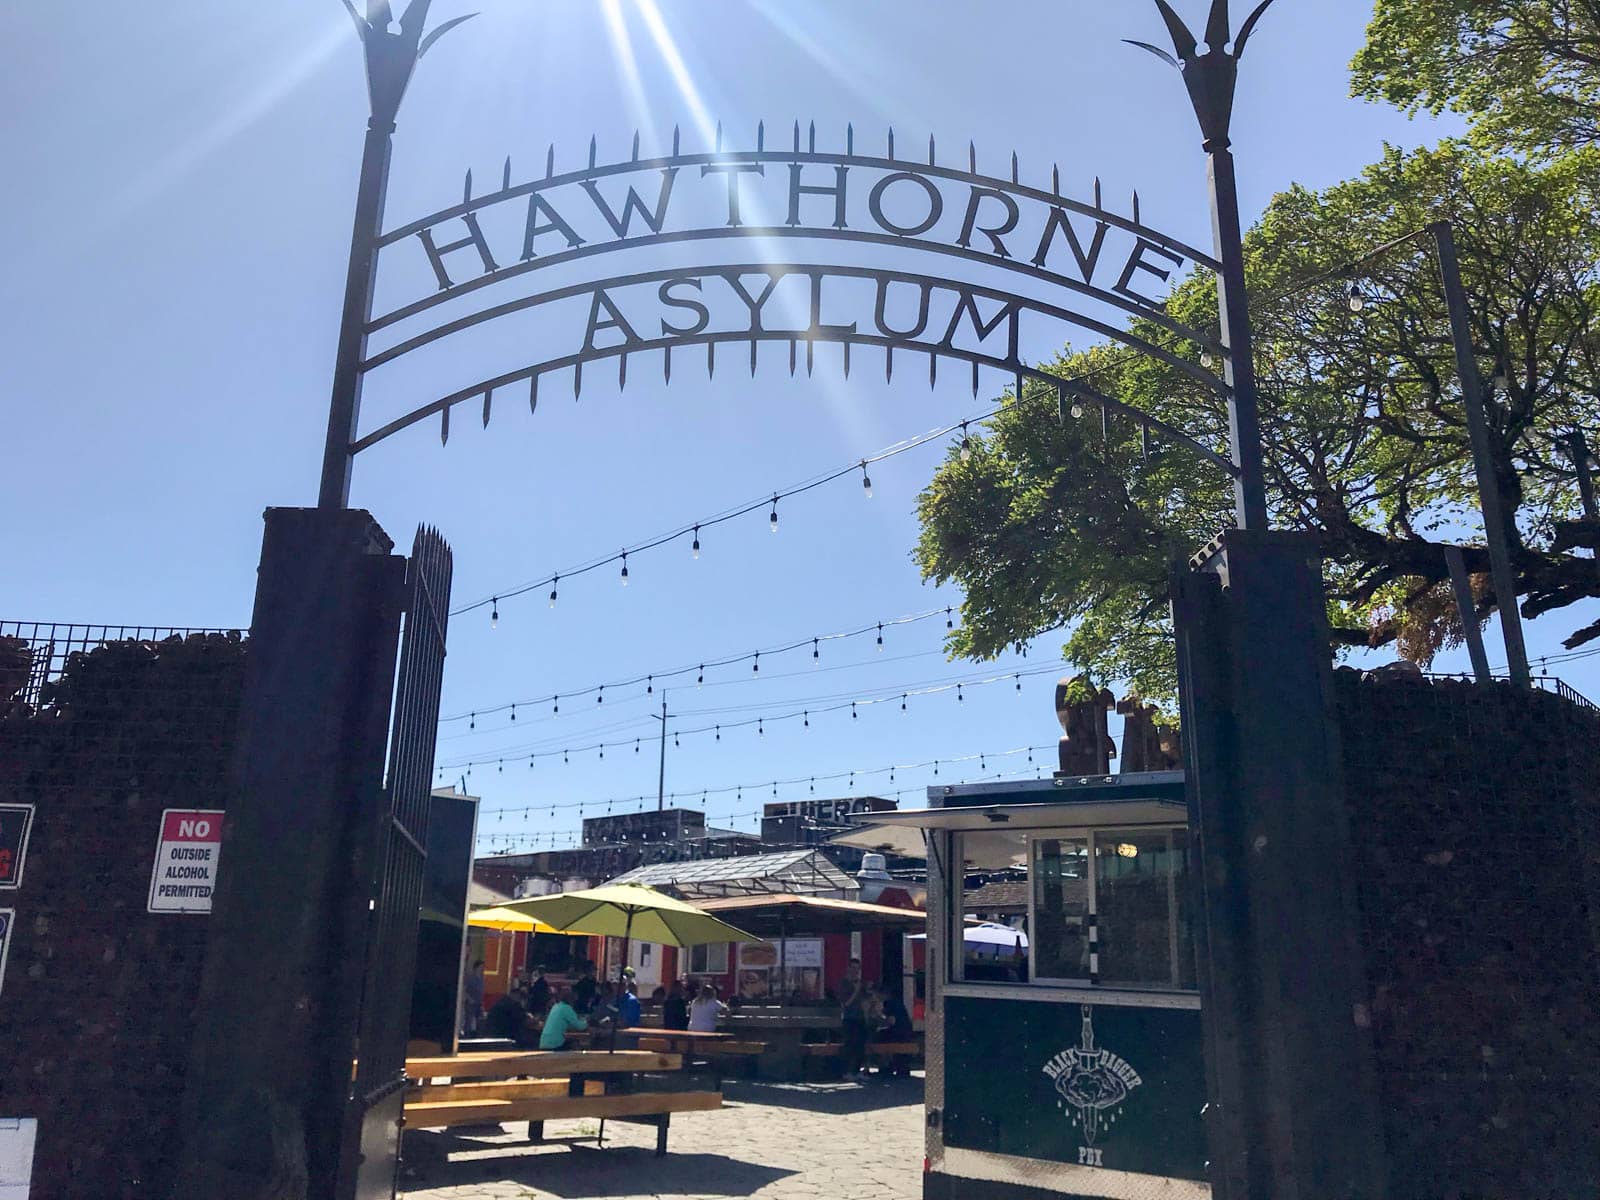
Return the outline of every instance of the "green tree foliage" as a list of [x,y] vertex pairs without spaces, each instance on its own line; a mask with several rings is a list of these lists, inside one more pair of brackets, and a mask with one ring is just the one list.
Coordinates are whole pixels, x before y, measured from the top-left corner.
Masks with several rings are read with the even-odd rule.
[[[1360,177],[1320,193],[1295,187],[1277,197],[1246,241],[1256,329],[1270,507],[1275,527],[1315,532],[1326,557],[1334,638],[1342,647],[1391,645],[1421,663],[1461,636],[1441,546],[1476,537],[1476,484],[1435,257],[1426,237],[1406,237],[1447,218],[1457,232],[1482,374],[1494,382],[1489,398],[1496,485],[1520,524],[1515,559],[1524,613],[1534,616],[1600,593],[1600,573],[1573,545],[1594,545],[1594,531],[1580,522],[1565,434],[1596,423],[1600,344],[1593,319],[1600,241],[1590,158],[1574,153],[1547,167],[1487,158],[1459,143],[1431,151],[1389,153]],[[1137,429],[1084,401],[1080,416],[1058,421],[1053,389],[1029,388],[974,443],[969,460],[953,451],[919,499],[923,532],[916,554],[925,577],[964,587],[963,626],[951,638],[952,653],[981,659],[1051,629],[1071,626],[1064,656],[1097,677],[1130,679],[1145,696],[1170,698],[1174,690],[1172,635],[1165,602],[1169,563],[1188,556],[1231,520],[1231,484],[1190,450],[1158,441],[1147,459]],[[1062,354],[1048,369],[1151,413],[1225,455],[1227,415],[1219,397],[1168,365],[1113,346]],[[1210,275],[1195,275],[1175,289],[1166,311],[1192,328],[1216,329],[1215,288]],[[1466,548],[1482,618],[1495,606],[1485,551]],[[1197,360],[1200,348],[1145,320],[1135,332]],[[1394,239],[1406,239],[1348,271],[1342,269]],[[1574,634],[1574,643],[1600,636],[1599,625]]]
[[1521,152],[1587,147],[1600,136],[1600,0],[1378,0],[1366,44],[1353,63],[1355,92],[1413,110],[1463,112],[1486,143]]

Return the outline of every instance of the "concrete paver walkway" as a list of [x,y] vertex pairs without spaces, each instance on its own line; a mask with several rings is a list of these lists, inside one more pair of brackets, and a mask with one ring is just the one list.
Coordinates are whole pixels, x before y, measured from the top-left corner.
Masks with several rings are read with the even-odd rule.
[[[505,1133],[468,1137],[420,1130],[406,1135],[406,1164],[421,1174],[401,1183],[406,1200],[570,1200],[597,1196],[609,1200],[844,1200],[921,1200],[922,1079],[865,1083],[782,1084],[729,1080],[724,1086],[726,1106],[719,1111],[674,1116],[666,1158],[654,1158],[654,1128],[608,1121],[604,1150],[593,1145],[529,1147],[525,1125],[507,1126]],[[547,1123],[547,1137],[596,1132],[598,1121]]]

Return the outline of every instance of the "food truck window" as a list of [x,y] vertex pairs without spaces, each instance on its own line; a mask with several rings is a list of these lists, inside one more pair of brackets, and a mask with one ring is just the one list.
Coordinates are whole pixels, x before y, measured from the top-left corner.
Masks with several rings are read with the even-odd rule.
[[1082,981],[1090,977],[1087,918],[1090,910],[1089,843],[1085,837],[1038,836],[1033,839],[1031,861],[1033,978],[1037,980]]
[[1097,916],[1100,983],[1112,985],[1194,988],[1193,952],[1187,923],[1186,832],[1182,830],[1097,831],[1094,840],[1095,882],[1094,908]]
[[957,908],[962,924],[962,953],[950,954],[953,978],[969,982],[1019,983],[1028,981],[1027,876],[1029,842],[1025,831],[986,831],[959,834],[957,840],[963,862],[964,900]]

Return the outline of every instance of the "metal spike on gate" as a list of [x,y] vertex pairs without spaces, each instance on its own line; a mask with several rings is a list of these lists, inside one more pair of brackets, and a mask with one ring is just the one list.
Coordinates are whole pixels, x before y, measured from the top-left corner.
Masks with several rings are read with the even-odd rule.
[[1093,183],[1093,187],[1094,205],[1097,210],[1103,210],[1102,185],[1100,177],[1096,176]]
[[715,363],[715,342],[707,342],[707,356],[708,378],[714,377]]
[[815,343],[812,339],[807,339],[806,344],[807,349],[806,354],[806,369],[808,378],[813,374],[814,368],[814,357]]
[[536,372],[530,376],[529,400],[530,410],[530,414],[536,413],[538,400],[539,374]]
[[758,121],[757,138],[757,153],[764,151],[764,120]]
[[597,161],[597,135],[592,134],[589,145],[588,166],[591,171],[595,168]]
[[619,354],[619,368],[618,381],[619,391],[625,390],[627,379],[627,362],[628,356],[626,352]]
[[1147,462],[1150,458],[1152,446],[1151,431],[1149,424],[1146,422],[1141,422],[1141,450],[1143,460]]
[[969,174],[977,174],[975,142],[969,139]]
[[798,118],[793,121],[792,134],[792,152],[797,155],[800,150],[800,135]]
[[797,363],[797,351],[798,343],[797,339],[791,338],[789,341],[789,373],[792,378],[795,375]]
[[446,405],[441,414],[441,445],[447,444],[449,435],[450,406]]
[[511,186],[511,159],[508,154],[504,160],[502,178],[502,191],[508,191]]
[[633,134],[631,152],[631,162],[639,162],[639,157],[640,137],[639,132],[636,128]]
[[939,357],[936,350],[929,350],[929,375],[928,377],[930,389],[934,388],[936,384]]
[[664,383],[670,383],[671,377],[671,368],[672,348],[669,343],[662,348],[664,356],[663,361]]
[[930,131],[928,146],[928,165],[932,166],[936,165],[935,139],[933,134]]
[[674,159],[680,155],[681,135],[679,126],[675,124],[673,131],[672,152]]
[[887,158],[892,161],[895,157],[894,142],[894,132],[891,125],[888,130],[887,139]]
[[847,147],[846,151],[847,155],[853,155],[853,143],[854,139],[853,132],[853,123],[847,123]]
[[850,372],[851,362],[851,343],[847,341],[842,343],[843,349],[843,370],[844,378],[848,380]]
[[493,391],[492,389],[486,389],[483,396],[482,419],[482,426],[486,429],[490,421]]
[[1058,164],[1053,163],[1051,178],[1052,193],[1059,197],[1061,193],[1060,190],[1060,183],[1059,168]]
[[546,161],[546,179],[551,178],[554,173],[554,164],[555,150],[553,142],[548,145]]
[[885,383],[892,382],[893,366],[893,345],[885,345]]
[[470,168],[465,173],[462,204],[470,203],[472,199],[472,172]]
[[1014,185],[1019,184],[1019,163],[1017,151],[1013,150],[1011,157],[1011,181]]
[[716,124],[715,130],[714,147],[715,152],[721,153],[723,144],[723,131],[720,119]]
[[580,361],[574,365],[573,387],[574,399],[576,402],[581,395],[582,381],[582,373],[583,363]]
[[809,122],[808,137],[808,153],[816,153],[816,129],[814,119]]
[[1014,392],[1015,398],[1019,402],[1023,399],[1024,377],[1019,368],[1015,376],[1015,388]]
[[974,399],[978,396],[980,386],[979,371],[980,370],[978,362],[974,361],[971,366],[971,388]]
[[1136,224],[1142,224],[1141,217],[1141,207],[1139,194],[1136,188],[1132,194],[1132,208],[1133,222]]
[[758,345],[758,339],[752,337],[750,340],[750,348],[749,363],[751,378],[755,377],[757,369]]

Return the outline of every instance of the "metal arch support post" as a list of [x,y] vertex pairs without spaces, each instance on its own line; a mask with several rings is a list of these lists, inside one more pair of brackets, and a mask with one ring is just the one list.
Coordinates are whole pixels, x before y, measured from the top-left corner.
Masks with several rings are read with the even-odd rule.
[[1235,164],[1226,140],[1219,144],[1209,140],[1206,144],[1215,251],[1221,265],[1217,278],[1220,330],[1228,351],[1223,375],[1230,388],[1228,407],[1232,459],[1238,472],[1234,479],[1236,522],[1240,529],[1263,530],[1268,529],[1259,406],[1245,275]]
[[381,122],[376,115],[370,121],[365,138],[340,329],[338,337],[332,393],[320,481],[318,507],[338,509],[348,507],[353,460],[351,445],[356,438],[364,373],[361,368],[367,345],[367,326],[371,316],[377,265],[377,240],[381,232],[393,146],[394,122]]
[[343,0],[363,45],[371,115],[364,144],[320,484],[318,508],[341,509],[348,507],[354,438],[358,420],[368,324],[370,320],[396,116],[418,61],[441,36],[474,14],[454,17],[423,34],[432,0],[412,0],[396,22],[388,0],[367,0],[365,17],[357,11],[355,0]]
[[1532,685],[1521,623],[1515,574],[1511,557],[1511,532],[1498,485],[1489,439],[1489,430],[1482,392],[1482,381],[1473,348],[1470,311],[1461,275],[1454,235],[1450,223],[1441,221],[1427,227],[1435,242],[1446,302],[1476,475],[1492,577],[1511,681],[1524,689]]

